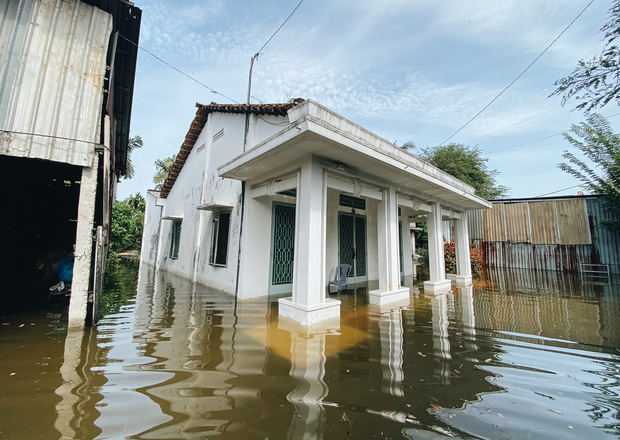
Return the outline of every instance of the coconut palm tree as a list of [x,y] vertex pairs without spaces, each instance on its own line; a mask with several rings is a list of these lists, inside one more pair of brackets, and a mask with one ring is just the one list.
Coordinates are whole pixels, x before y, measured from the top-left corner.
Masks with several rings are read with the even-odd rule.
[[137,135],[130,138],[129,139],[127,147],[126,172],[124,178],[126,179],[130,179],[135,175],[135,170],[131,160],[131,155],[133,151],[142,147],[143,145],[143,141],[140,136]]
[[156,172],[153,178],[153,182],[156,184],[155,189],[160,190],[168,176],[168,175],[171,170],[176,158],[176,153],[171,156],[163,159],[157,159],[154,163],[156,168]]

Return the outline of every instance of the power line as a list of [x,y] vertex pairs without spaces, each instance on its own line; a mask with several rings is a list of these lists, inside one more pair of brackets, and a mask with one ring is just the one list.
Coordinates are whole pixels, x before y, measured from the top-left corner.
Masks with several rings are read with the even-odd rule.
[[482,139],[493,135],[497,133],[507,129],[531,120],[550,112],[561,108],[563,107],[560,106],[553,108],[541,113],[528,118],[508,126],[502,128],[490,133],[469,141],[465,144],[469,144]]
[[553,192],[547,193],[540,195],[539,195],[534,198],[542,197],[555,194],[559,192],[564,191],[570,189],[576,188],[577,187],[584,186],[584,184],[579,184],[577,185],[576,185],[558,190]]
[[278,28],[264,44],[260,49],[256,52],[255,57],[258,57],[262,51],[269,43],[281,29],[293,15],[301,5],[302,4],[304,0],[301,0],[290,14]]
[[221,93],[205,84],[171,64],[167,62],[158,56],[148,50],[125,37],[119,34],[119,36],[132,44],[141,50],[145,52],[164,64],[169,67],[186,77],[212,92],[212,93],[217,94],[231,101],[236,104],[240,104],[237,101]]
[[475,115],[456,131],[439,145],[440,146],[444,144],[453,137],[457,134],[474,120],[481,114],[494,102],[507,90],[537,62],[546,52],[573,24],[587,9],[595,0],[591,0],[585,7],[564,29],[520,74],[497,95],[484,107]]
[[[488,152],[485,152],[486,155],[491,154],[523,146],[538,142],[544,140],[557,136],[562,135],[567,132],[562,132],[558,133],[541,138],[516,145]],[[620,112],[619,112],[606,117],[605,118],[607,119],[620,115]]]

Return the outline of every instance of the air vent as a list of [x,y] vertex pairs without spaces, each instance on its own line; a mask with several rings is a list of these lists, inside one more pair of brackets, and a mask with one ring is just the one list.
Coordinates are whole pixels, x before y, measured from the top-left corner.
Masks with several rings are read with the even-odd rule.
[[215,142],[219,139],[223,137],[225,134],[224,129],[222,129],[216,133],[213,137],[212,141]]
[[196,154],[197,153],[205,149],[206,145],[206,143],[202,143],[196,150]]

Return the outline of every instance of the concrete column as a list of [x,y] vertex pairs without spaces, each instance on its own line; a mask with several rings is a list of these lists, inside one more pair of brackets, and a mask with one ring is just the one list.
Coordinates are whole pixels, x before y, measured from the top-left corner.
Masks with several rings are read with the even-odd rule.
[[431,210],[427,217],[428,241],[430,280],[424,283],[424,291],[430,293],[437,293],[449,291],[451,287],[451,282],[446,279],[445,273],[444,244],[442,230],[442,211],[440,203],[432,203]]
[[377,207],[378,270],[379,280],[379,289],[369,292],[369,302],[372,304],[383,304],[403,299],[409,297],[409,288],[402,288],[400,281],[399,241],[398,232],[398,204],[395,189],[391,187],[383,190],[383,196]]
[[313,157],[308,157],[302,165],[299,173],[297,193],[294,266],[293,273],[293,290],[291,298],[283,298],[279,300],[279,314],[290,318],[301,324],[305,325],[340,316],[340,301],[326,297],[325,251],[326,247],[326,208],[327,190],[324,180],[323,168],[321,162]]
[[472,281],[472,276],[470,260],[470,253],[468,229],[468,221],[466,212],[462,212],[460,219],[455,219],[455,235],[456,271],[455,284],[462,286],[471,285]]
[[88,292],[91,275],[91,262],[93,242],[93,234],[94,216],[96,197],[99,156],[95,155],[92,166],[83,168],[81,179],[78,207],[78,215],[75,256],[68,321],[69,327],[83,327],[87,316],[88,306]]

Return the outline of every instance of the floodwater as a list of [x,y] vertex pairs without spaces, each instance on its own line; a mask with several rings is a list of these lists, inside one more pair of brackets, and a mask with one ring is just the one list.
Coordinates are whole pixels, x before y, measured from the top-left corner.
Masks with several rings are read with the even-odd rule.
[[435,297],[413,290],[410,300],[384,307],[368,306],[366,289],[349,290],[338,298],[342,301],[342,319],[305,328],[278,316],[276,299],[236,302],[234,298],[145,266],[137,279],[137,266],[122,262],[109,269],[100,323],[84,332],[66,330],[66,309],[62,305],[42,311],[5,313],[0,316],[0,439],[408,439],[473,438],[496,439],[597,439],[620,438],[620,285],[581,284],[578,279],[550,273],[506,272],[488,273],[471,288],[455,288],[455,292]]

